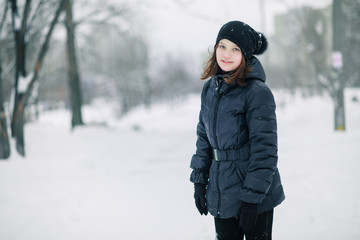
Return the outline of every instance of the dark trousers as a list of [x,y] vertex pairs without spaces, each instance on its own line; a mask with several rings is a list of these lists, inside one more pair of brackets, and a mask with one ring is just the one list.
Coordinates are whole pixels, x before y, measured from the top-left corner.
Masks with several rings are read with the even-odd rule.
[[215,217],[216,240],[243,240],[245,235],[246,240],[271,240],[272,238],[273,209],[271,210],[260,214],[259,213],[256,225],[248,229],[241,229],[239,226],[239,221],[235,218],[224,219],[216,218]]

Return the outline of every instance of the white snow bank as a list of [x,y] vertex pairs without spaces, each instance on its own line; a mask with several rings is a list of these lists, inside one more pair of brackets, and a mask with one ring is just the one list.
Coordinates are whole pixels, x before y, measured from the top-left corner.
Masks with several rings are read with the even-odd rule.
[[[189,161],[195,149],[196,126],[200,104],[198,95],[192,95],[175,104],[158,104],[149,110],[139,107],[118,121],[110,103],[84,108],[85,122],[107,122],[103,124],[77,128],[70,132],[70,114],[64,110],[44,113],[38,122],[26,125],[25,134],[27,158],[23,159],[14,152],[9,160],[0,162],[0,240],[45,240],[154,239],[192,239],[197,240],[214,239],[213,219],[209,216],[205,217],[199,215],[194,205],[193,188],[189,180]],[[346,92],[347,132],[333,132],[333,107],[330,99],[316,97],[305,99],[290,96],[281,92],[274,93],[278,102],[279,148],[279,166],[287,197],[284,203],[275,210],[274,239],[281,240],[325,239],[329,240],[348,239],[360,239],[360,210],[358,202],[360,198],[360,174],[358,174],[360,149],[360,102],[350,101],[353,96],[360,98],[360,91],[352,89]]]

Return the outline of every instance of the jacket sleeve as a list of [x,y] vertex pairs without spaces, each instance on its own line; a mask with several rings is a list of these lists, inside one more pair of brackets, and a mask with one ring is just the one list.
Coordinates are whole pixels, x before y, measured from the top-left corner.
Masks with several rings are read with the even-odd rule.
[[260,204],[269,190],[272,183],[273,176],[277,170],[277,163],[278,159],[277,150],[277,126],[275,110],[276,108],[274,98],[269,88],[263,83],[257,83],[255,82],[252,88],[249,90],[247,98],[247,110],[246,117],[249,133],[249,145],[250,149],[249,162],[243,188],[241,192],[241,201],[257,204]]
[[[202,112],[203,107],[201,107],[199,117],[199,121],[197,125],[197,134],[196,149],[196,153],[192,157],[191,161],[190,166],[193,170],[190,176],[190,181],[194,183],[201,183],[207,185],[208,180],[209,176],[209,170],[211,165],[212,159],[212,148],[207,137],[205,127],[202,121]],[[203,106],[204,97],[209,86],[209,81],[204,84],[204,86],[201,97],[201,106]]]

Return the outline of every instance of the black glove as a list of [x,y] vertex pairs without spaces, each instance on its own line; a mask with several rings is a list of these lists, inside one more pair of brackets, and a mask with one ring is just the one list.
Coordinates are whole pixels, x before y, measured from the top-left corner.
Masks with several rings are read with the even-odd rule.
[[203,184],[199,183],[195,183],[194,190],[194,194],[195,202],[196,206],[199,211],[201,215],[203,214],[207,215],[208,211],[206,204],[206,186]]
[[244,202],[243,201],[237,213],[237,217],[239,220],[239,227],[244,229],[248,229],[255,225],[257,221],[258,213],[257,214],[258,205]]

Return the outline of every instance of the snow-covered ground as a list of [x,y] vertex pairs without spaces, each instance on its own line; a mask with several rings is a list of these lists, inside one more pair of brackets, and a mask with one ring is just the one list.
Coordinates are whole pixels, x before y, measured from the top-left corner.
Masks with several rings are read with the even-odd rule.
[[[26,124],[26,158],[22,158],[13,151],[10,159],[0,162],[0,240],[110,240],[121,239],[206,240],[215,238],[212,217],[199,215],[194,205],[192,185],[189,181],[189,161],[195,149],[195,131],[200,103],[198,95],[192,95],[176,103],[155,105],[149,110],[140,107],[118,121],[110,105],[100,104],[84,109],[85,122],[107,122],[107,124],[93,124],[70,131],[68,112],[58,111],[43,113],[38,122]],[[286,201],[275,210],[273,238],[277,240],[319,240],[360,239],[360,187],[360,101],[350,101],[355,95],[360,100],[360,90],[350,89],[346,92],[347,130],[343,132],[333,132],[333,105],[328,97],[314,97],[310,98],[292,97],[282,92],[276,92],[279,138],[279,167],[286,193]]]

